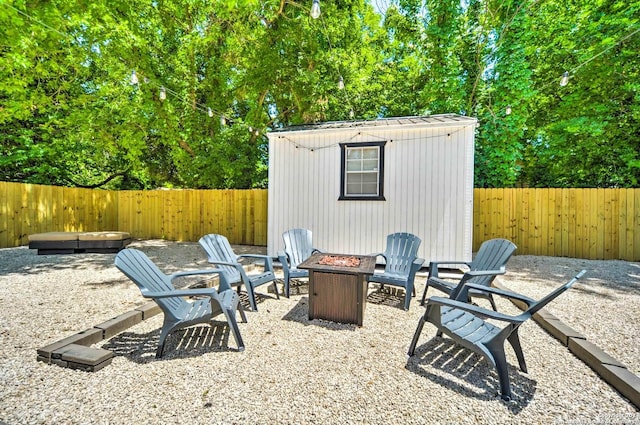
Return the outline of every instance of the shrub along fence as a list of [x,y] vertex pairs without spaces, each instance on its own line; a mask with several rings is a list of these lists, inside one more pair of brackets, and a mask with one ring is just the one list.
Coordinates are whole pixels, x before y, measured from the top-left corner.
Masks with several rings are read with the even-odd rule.
[[[13,247],[28,244],[28,234],[50,231],[96,231],[111,230],[128,231],[134,238],[145,239],[158,238],[180,241],[196,241],[205,233],[218,233],[226,235],[232,244],[267,245],[267,190],[185,190],[107,191],[0,182],[0,247]],[[621,259],[640,262],[640,189],[474,189],[473,250],[486,240],[498,237],[510,239],[518,246],[517,254],[560,256],[593,259]]]

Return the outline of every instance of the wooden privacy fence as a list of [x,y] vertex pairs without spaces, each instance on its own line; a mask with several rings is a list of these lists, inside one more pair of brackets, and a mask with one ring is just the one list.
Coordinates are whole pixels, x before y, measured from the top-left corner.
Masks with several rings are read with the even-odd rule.
[[631,261],[640,261],[640,189],[474,189],[474,214],[473,245],[475,251],[482,241],[498,237],[510,239],[519,247],[515,254],[524,254],[593,259],[621,259]]
[[154,190],[150,191],[118,191],[118,220],[119,230],[128,231],[137,239],[152,239],[157,238],[180,241],[196,241],[205,234],[216,233],[225,235],[232,244],[266,245],[267,237],[267,190]]
[[116,230],[130,232],[133,238],[146,239],[158,238],[180,241],[196,241],[205,233],[218,233],[226,235],[232,244],[267,245],[267,190],[162,190],[140,191],[111,191],[82,189],[0,182],[0,247],[12,247],[27,244],[29,234],[50,231],[97,231]]
[[[181,241],[196,241],[207,232],[225,234],[232,244],[267,245],[267,190],[185,190],[107,191],[0,182],[0,248],[25,245],[29,234],[48,231],[90,231],[113,230],[128,231],[134,238],[145,239],[159,238]],[[621,259],[640,262],[640,189],[474,189],[473,250],[486,240],[499,237],[511,239],[518,247],[517,254],[560,256],[593,259]]]

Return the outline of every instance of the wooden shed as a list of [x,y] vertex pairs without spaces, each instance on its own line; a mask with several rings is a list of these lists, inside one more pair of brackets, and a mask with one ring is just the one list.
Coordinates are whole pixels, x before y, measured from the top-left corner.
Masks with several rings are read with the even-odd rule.
[[274,255],[283,248],[282,233],[291,228],[304,228],[312,230],[315,247],[331,253],[364,254],[384,251],[387,234],[403,231],[415,234],[423,240],[419,254],[428,261],[441,260],[471,261],[473,202],[474,134],[477,123],[476,118],[447,114],[443,115],[392,118],[363,121],[330,122],[290,127],[269,133],[268,254]]

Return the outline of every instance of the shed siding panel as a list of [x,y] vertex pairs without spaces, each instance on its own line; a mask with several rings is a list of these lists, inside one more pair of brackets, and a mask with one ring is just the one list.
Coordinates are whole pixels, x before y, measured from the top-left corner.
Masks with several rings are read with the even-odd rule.
[[[315,246],[326,251],[340,253],[367,254],[384,250],[387,234],[400,231],[414,233],[423,240],[419,255],[428,261],[439,260],[471,260],[473,178],[473,125],[457,127],[448,126],[421,128],[367,129],[361,132],[355,129],[339,132],[324,132],[320,130],[298,134],[294,132],[270,134],[268,253],[274,255],[283,248],[281,235],[287,229],[299,227],[312,229]],[[385,140],[384,201],[338,201],[340,190],[340,142],[367,142]]]

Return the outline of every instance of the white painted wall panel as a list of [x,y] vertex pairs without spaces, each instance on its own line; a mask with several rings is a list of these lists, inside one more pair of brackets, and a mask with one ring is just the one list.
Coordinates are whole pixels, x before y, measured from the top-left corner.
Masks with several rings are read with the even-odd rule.
[[[275,132],[269,134],[269,193],[268,254],[273,255],[283,248],[282,233],[288,229],[298,227],[312,229],[314,237],[314,245],[326,251],[340,253],[366,254],[384,250],[387,234],[399,231],[406,231],[418,235],[423,241],[419,255],[428,261],[441,260],[458,260],[467,261],[471,260],[473,191],[473,143],[475,120],[471,123],[444,123],[438,127],[357,128],[335,131],[320,130],[299,132]],[[387,140],[385,147],[384,194],[386,201],[338,201],[340,190],[340,143],[376,141]]]

